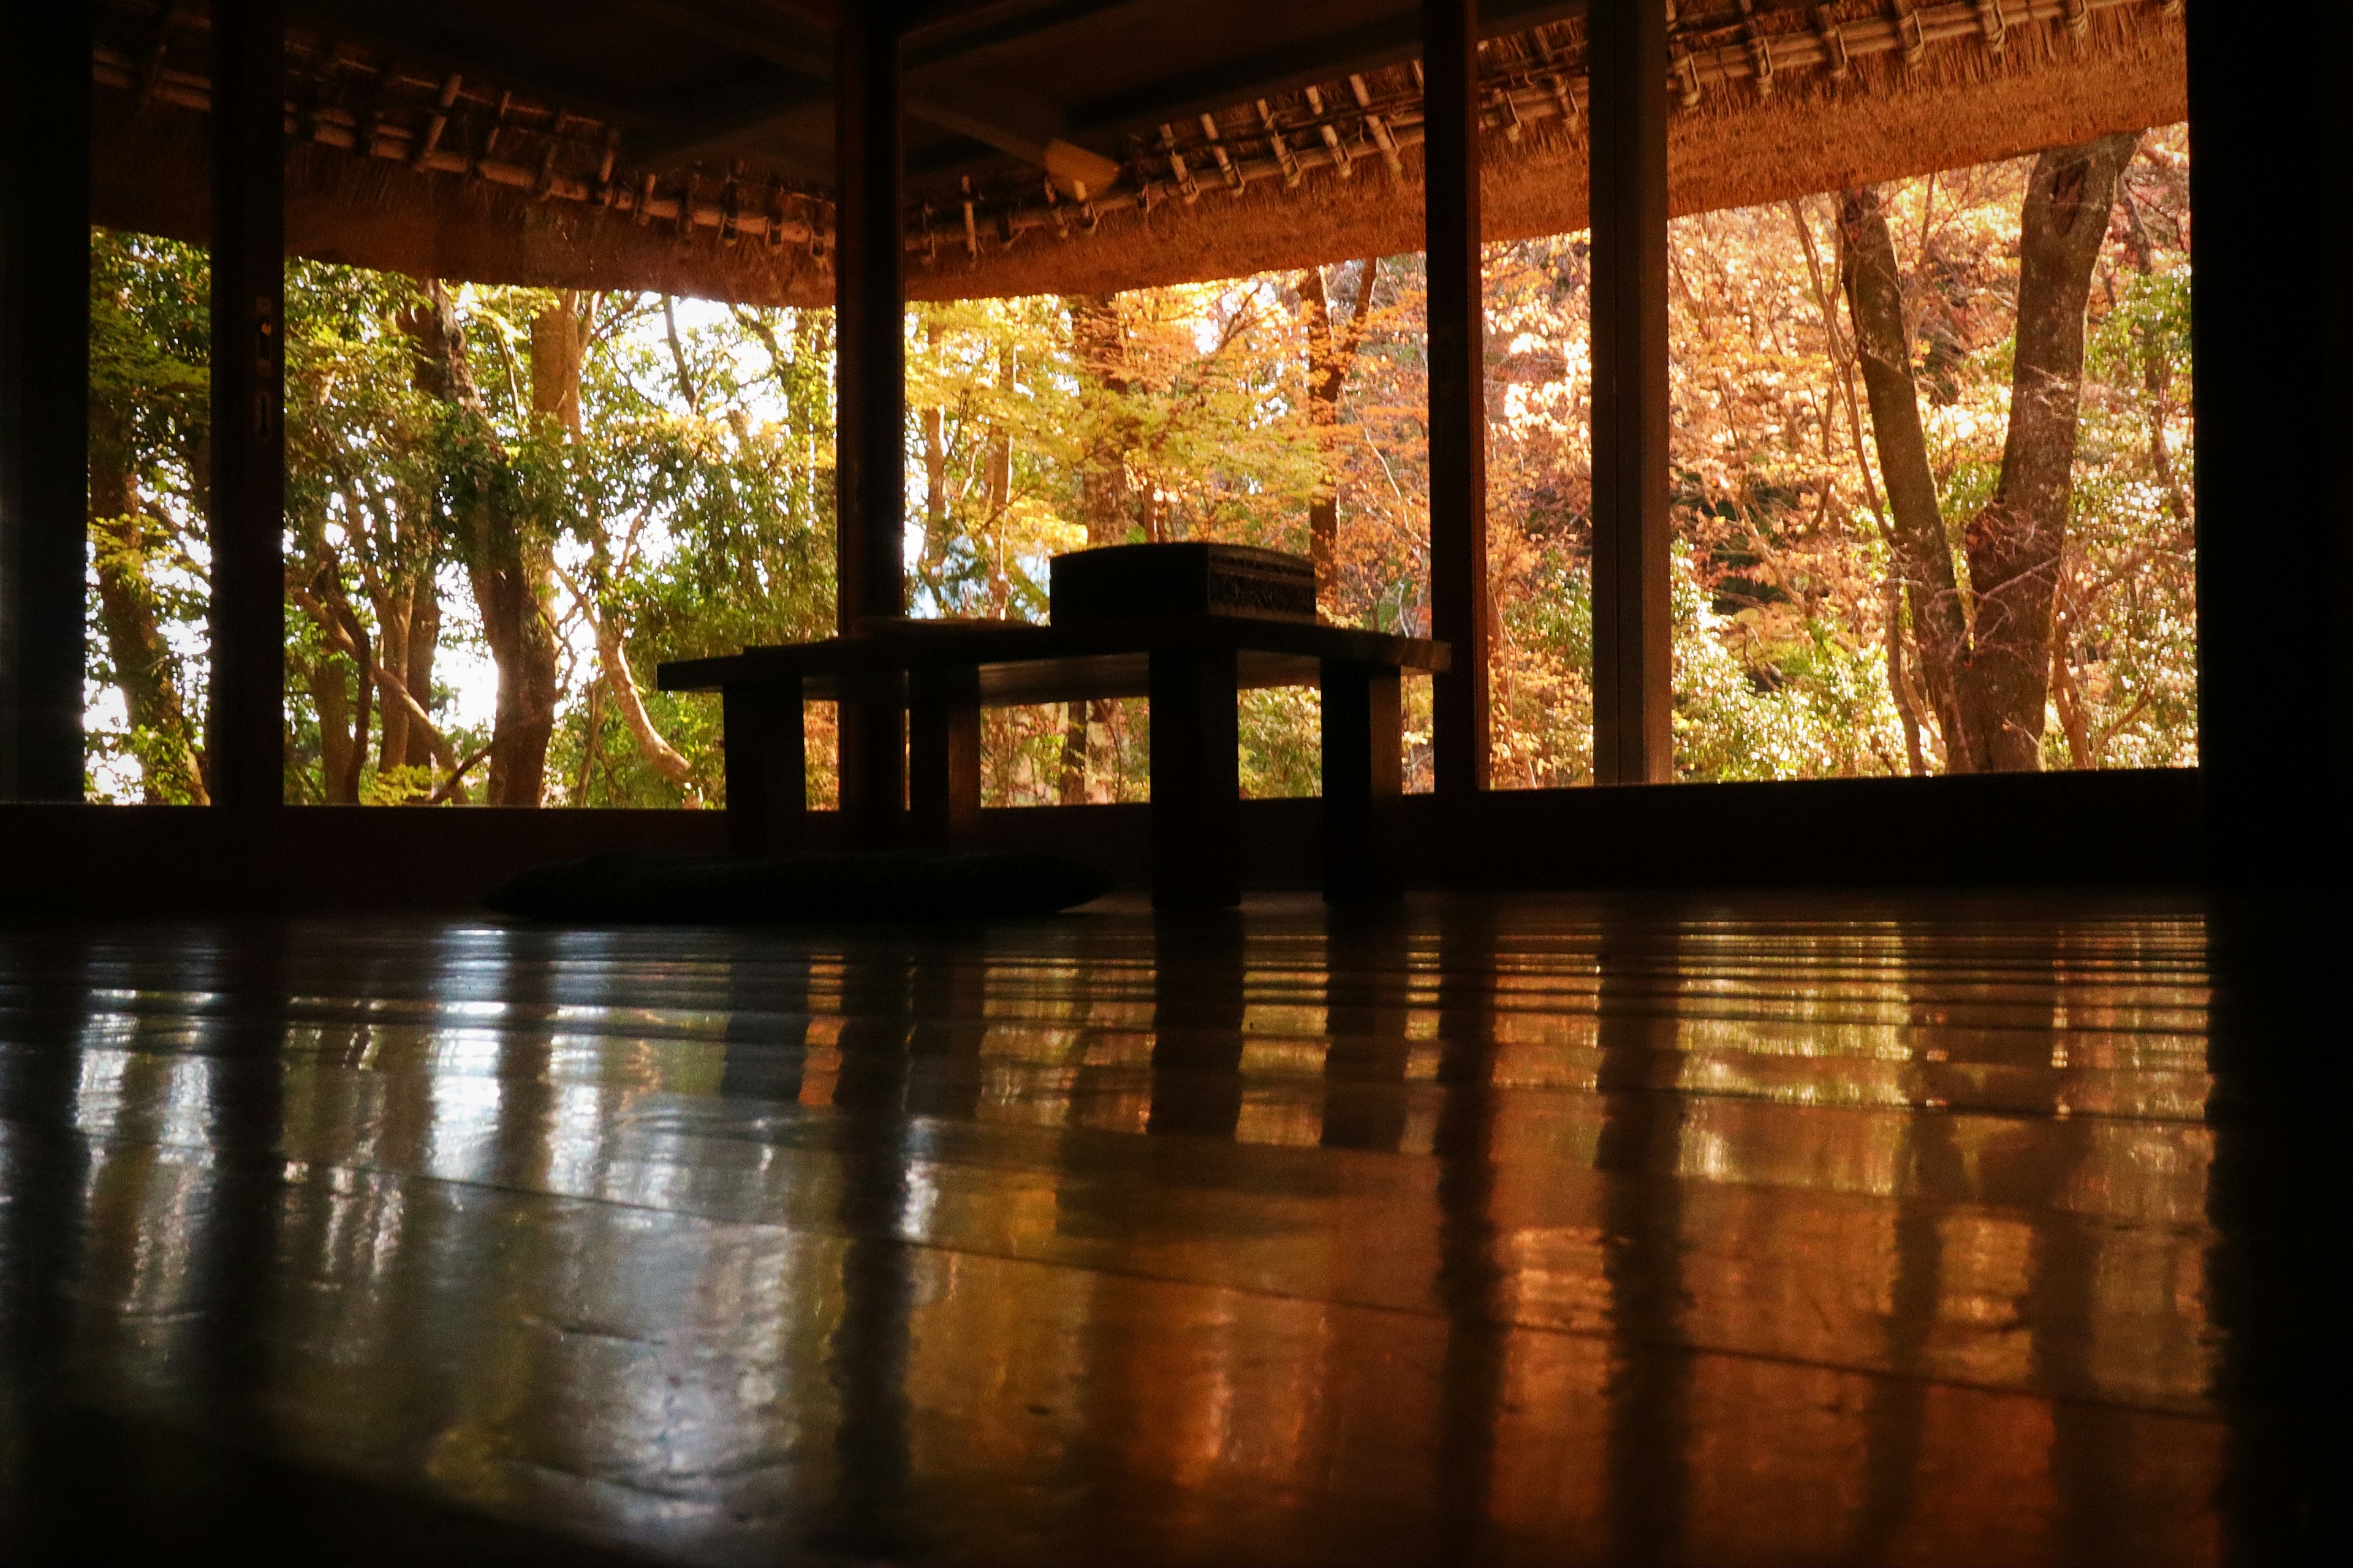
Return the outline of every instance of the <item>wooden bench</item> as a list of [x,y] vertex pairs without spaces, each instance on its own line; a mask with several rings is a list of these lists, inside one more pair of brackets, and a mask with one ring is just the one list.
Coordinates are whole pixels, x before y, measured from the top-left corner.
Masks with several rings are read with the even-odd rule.
[[1309,684],[1322,689],[1323,859],[1325,898],[1340,902],[1395,898],[1401,887],[1396,822],[1402,786],[1401,676],[1445,668],[1444,644],[1327,626],[1224,615],[1169,615],[1087,621],[1068,626],[882,619],[860,625],[857,635],[659,666],[659,689],[722,691],[730,842],[740,854],[787,853],[800,843],[806,816],[803,703],[840,699],[904,706],[909,721],[909,828],[916,841],[948,847],[970,842],[978,826],[980,709],[1140,697],[1149,700],[1153,902],[1162,908],[1221,908],[1240,901],[1239,690]]

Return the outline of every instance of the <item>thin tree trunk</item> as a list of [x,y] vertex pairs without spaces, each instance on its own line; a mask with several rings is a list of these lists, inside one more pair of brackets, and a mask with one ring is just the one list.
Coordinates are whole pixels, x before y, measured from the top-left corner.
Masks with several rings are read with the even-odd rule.
[[[989,612],[992,618],[1007,619],[1010,613],[1011,588],[1005,526],[1013,497],[1012,432],[1008,425],[998,423],[987,427],[983,479],[987,511],[984,537],[979,544],[988,565]],[[1008,345],[1000,353],[997,368],[1000,406],[1015,393],[1018,364],[1016,351]]]
[[1341,398],[1361,341],[1377,260],[1367,258],[1356,263],[1358,282],[1356,300],[1345,320],[1336,321],[1322,268],[1311,267],[1300,276],[1298,289],[1304,310],[1308,346],[1307,411],[1310,432],[1317,443],[1322,471],[1309,506],[1309,540],[1319,602],[1328,610],[1336,605],[1338,590],[1336,557],[1339,475],[1335,458]]
[[199,760],[189,740],[190,726],[147,571],[146,532],[134,482],[125,461],[122,423],[108,410],[93,407],[90,473],[90,521],[100,626],[124,704],[141,768],[142,798],[149,803],[210,804]]
[[948,531],[947,459],[945,442],[944,410],[935,405],[920,411],[924,473],[924,542],[922,557],[924,567],[933,569],[943,555]]
[[990,431],[986,478],[988,501],[992,521],[1000,521],[1011,500],[1011,432],[1002,426]]
[[[312,696],[321,734],[322,799],[330,804],[358,805],[372,721],[377,659],[375,639],[351,604],[345,588],[340,554],[315,517],[297,527],[300,559],[286,563],[288,595],[310,614],[327,640],[321,657],[301,668]],[[344,689],[346,660],[356,681],[356,691]]]
[[601,742],[605,688],[602,681],[591,684],[587,696],[584,734],[578,775],[571,798],[572,804],[577,806],[588,805],[588,788],[593,771],[597,761]]
[[[992,528],[1000,525],[1012,500],[1012,432],[1008,425],[997,424],[989,428],[986,483]],[[1002,350],[998,365],[998,387],[1000,399],[1008,400],[1017,391],[1018,364],[1017,351],[1009,345]]]
[[[2171,373],[2155,332],[2145,326],[2137,331],[2142,351],[2144,386],[2149,396],[2149,443],[2152,466],[2167,496],[2168,508],[2178,522],[2189,524],[2193,517],[2189,499],[2178,476],[2165,426],[2170,408]],[[2136,268],[2145,279],[2154,274],[2154,251],[2129,182],[2120,168],[2117,182],[2117,199],[2127,219],[2127,235]]]
[[[435,706],[432,682],[441,617],[437,582],[429,566],[419,573],[409,595],[411,605],[403,667],[398,670],[404,692],[427,712]],[[406,725],[406,742],[404,763],[408,767],[428,767],[436,763],[432,742],[412,715]]]
[[1968,625],[1945,532],[1918,407],[1901,281],[1883,205],[1875,188],[1842,191],[1839,198],[1840,274],[1852,325],[1892,523],[1893,568],[1899,576],[1907,600],[1919,670],[1941,740],[1947,773],[1974,772],[1980,763],[1959,718],[1959,668],[1967,648]]
[[2097,750],[2093,742],[2084,695],[2076,683],[2070,652],[2073,642],[2074,584],[2063,562],[2062,582],[2054,612],[2051,658],[2052,702],[2058,714],[2068,750],[2071,768],[2086,771],[2097,766]]
[[1064,805],[1084,804],[1088,798],[1087,781],[1089,752],[1089,702],[1082,700],[1069,703],[1062,747],[1059,787],[1059,802]]
[[[662,310],[667,343],[673,365],[681,395],[691,413],[700,414],[700,394],[690,369],[675,319],[674,303],[671,296],[665,294],[662,298]],[[575,377],[574,418],[570,426],[577,434],[576,358],[574,366]],[[563,299],[567,310],[574,297],[573,291],[565,291]]]
[[[447,290],[436,279],[428,284],[430,309],[417,313],[412,326],[429,367],[428,388],[455,406],[460,416],[456,460],[452,466],[453,514],[483,630],[500,676],[486,791],[491,805],[538,805],[543,794],[546,752],[554,731],[558,659],[548,588],[553,564],[551,549],[520,516],[515,475],[474,381],[460,323]],[[533,411],[562,417],[565,387],[560,380],[542,388],[534,375]],[[576,364],[577,349],[551,344],[548,363],[560,365],[566,353]],[[570,387],[576,419],[576,375]],[[534,371],[543,352],[533,343]]]
[[662,775],[678,784],[688,785],[691,776],[691,763],[661,736],[649,714],[628,662],[617,621],[609,616],[599,616],[596,626],[602,681],[645,758]]
[[1127,459],[1135,439],[1121,403],[1133,388],[1126,371],[1124,330],[1115,295],[1067,297],[1082,399],[1089,405],[1091,439],[1081,458],[1081,510],[1091,547],[1122,542],[1131,524],[1143,524],[1149,535],[1150,522],[1127,471]]
[[1970,657],[1961,672],[1960,700],[1973,753],[1988,767],[2013,772],[2039,769],[2049,691],[2053,611],[2077,444],[2086,309],[2093,269],[2107,231],[2118,174],[2137,145],[2137,135],[2125,134],[2045,152],[2035,161],[2021,214],[2018,319],[2009,426],[1995,497],[1969,523],[1964,536],[1975,607]]
[[357,764],[364,737],[356,742],[352,732],[352,712],[344,661],[323,651],[312,661],[290,660],[302,676],[311,694],[319,724],[322,801],[327,804],[357,804]]
[[[944,591],[946,562],[953,541],[950,514],[947,441],[944,407],[934,404],[917,412],[924,477],[923,543],[914,566],[917,582],[938,602]],[[936,321],[925,324],[925,349],[934,365],[938,362],[944,333]]]
[[[1921,777],[1928,772],[1922,748],[1920,713],[1904,657],[1902,576],[1894,535],[1864,450],[1859,405],[1855,390],[1853,357],[1839,327],[1810,226],[1800,203],[1793,198],[1786,205],[1800,237],[1816,304],[1822,318],[1857,469],[1880,536],[1888,553],[1889,568],[1883,588],[1882,617],[1888,683],[1903,730],[1909,775]],[[1825,462],[1831,461],[1832,420],[1822,419]]]
[[[602,528],[596,528],[592,560],[592,582],[583,607],[592,621],[597,649],[600,685],[620,714],[641,754],[661,775],[681,785],[690,785],[691,763],[662,737],[649,714],[627,655],[624,626],[603,600],[609,588],[610,567]],[[534,318],[532,331],[533,408],[537,415],[556,419],[575,444],[582,437],[581,384],[587,340],[595,321],[597,297],[565,290],[555,304]],[[665,296],[665,318],[684,396],[693,405],[698,398],[688,374],[669,300]],[[586,786],[600,715],[592,705],[588,740],[585,746],[580,799],[586,799]],[[689,786],[690,804],[698,798]]]
[[374,689],[384,693],[387,706],[397,706],[406,710],[410,744],[426,748],[427,764],[447,770],[448,777],[433,796],[434,803],[451,798],[465,800],[461,776],[489,750],[463,761],[401,678],[371,658],[363,630],[346,605],[323,603],[308,580],[289,574],[287,595],[318,626],[328,647],[368,671]]
[[1336,586],[1337,479],[1332,456],[1339,392],[1346,372],[1337,362],[1328,293],[1320,266],[1311,266],[1300,275],[1297,288],[1304,310],[1307,344],[1306,408],[1310,437],[1318,444],[1320,471],[1308,508],[1309,552],[1319,605],[1328,609],[1335,601]]
[[[1066,296],[1090,439],[1081,457],[1081,512],[1090,548],[1124,542],[1132,526],[1141,527],[1147,540],[1157,539],[1150,489],[1134,485],[1127,466],[1137,437],[1123,403],[1134,387],[1127,367],[1126,332],[1116,295]],[[1083,804],[1088,797],[1092,730],[1090,703],[1069,704],[1062,744],[1059,797],[1063,804]]]
[[[375,614],[377,658],[385,668],[396,669],[406,668],[412,601],[406,592],[388,591],[375,595],[372,605]],[[407,749],[408,715],[403,708],[380,692],[379,742],[376,760],[380,774],[404,764]]]
[[[1127,373],[1125,331],[1115,295],[1068,297],[1082,397],[1092,404],[1091,439],[1081,458],[1081,513],[1091,548],[1121,543],[1133,525],[1142,527],[1147,541],[1157,537],[1150,491],[1134,486],[1126,466],[1136,437],[1121,404],[1134,385]],[[1085,801],[1090,743],[1089,704],[1071,704],[1062,749],[1060,798],[1068,805]]]

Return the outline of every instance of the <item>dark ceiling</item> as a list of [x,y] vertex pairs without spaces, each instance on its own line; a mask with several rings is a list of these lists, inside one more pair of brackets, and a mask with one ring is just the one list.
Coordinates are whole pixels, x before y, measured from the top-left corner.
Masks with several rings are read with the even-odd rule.
[[[914,195],[952,187],[960,175],[1000,175],[1039,163],[1046,142],[1060,138],[1115,156],[1123,134],[1153,132],[1162,122],[1413,58],[1419,51],[1420,5],[1414,0],[944,0],[906,7],[903,43],[907,164]],[[833,135],[831,5],[789,0],[294,0],[294,19],[331,37],[388,50],[419,67],[458,70],[623,126],[626,161],[646,167],[731,158],[782,177],[829,182]],[[1488,0],[1481,30],[1495,36],[1583,13],[1586,0]]]

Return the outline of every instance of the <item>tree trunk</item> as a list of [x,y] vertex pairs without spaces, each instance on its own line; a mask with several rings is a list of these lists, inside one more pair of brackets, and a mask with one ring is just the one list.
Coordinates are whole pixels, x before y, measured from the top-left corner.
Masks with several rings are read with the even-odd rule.
[[[382,716],[378,769],[435,767],[437,743],[417,726],[408,703],[428,710],[433,706],[432,674],[440,619],[436,563],[439,544],[430,519],[386,520],[377,556],[383,574],[374,585],[378,631],[378,706]],[[414,310],[402,320],[414,351],[413,384],[419,392],[447,399],[447,378],[430,351],[427,316]],[[454,798],[464,799],[462,783],[453,785]]]
[[[431,690],[441,616],[438,587],[429,564],[419,573],[411,590],[405,666],[400,673],[405,689],[417,703],[429,711],[437,705]],[[429,767],[435,761],[432,740],[411,718],[407,720],[405,766]]]
[[[1005,528],[1013,495],[1012,430],[1001,422],[987,427],[984,477],[986,491],[989,607],[992,618],[1004,619],[1009,616],[1011,587]],[[1017,387],[1018,359],[1015,349],[1008,345],[1001,352],[997,368],[1001,407]]]
[[589,803],[589,787],[596,765],[600,758],[602,727],[604,719],[603,701],[605,688],[601,683],[593,683],[588,690],[579,770],[570,799],[575,805],[586,806]]
[[290,659],[310,690],[318,722],[323,804],[355,804],[364,730],[356,742],[352,731],[352,712],[344,662],[324,651],[309,662]]
[[[914,564],[915,583],[933,596],[935,604],[944,603],[946,563],[953,542],[950,511],[947,436],[944,406],[935,404],[917,411],[924,479],[923,542]],[[934,365],[938,362],[944,334],[936,321],[925,325],[925,349]]]
[[1369,258],[1359,263],[1356,300],[1346,319],[1336,322],[1322,268],[1311,267],[1301,275],[1297,288],[1304,309],[1308,353],[1306,412],[1311,434],[1318,446],[1322,471],[1309,506],[1309,541],[1319,603],[1328,610],[1336,604],[1338,587],[1336,570],[1338,471],[1335,452],[1338,437],[1339,405],[1361,338],[1377,261]]
[[[543,798],[547,748],[553,734],[556,697],[557,647],[548,599],[553,552],[521,516],[516,477],[474,380],[460,323],[447,290],[436,280],[429,284],[430,307],[412,327],[431,365],[430,388],[457,409],[451,481],[452,515],[483,629],[499,677],[486,795],[490,805],[538,805]],[[534,411],[562,417],[566,387],[562,377],[542,385],[536,374],[543,355],[533,323]],[[545,356],[552,369],[578,362],[576,346],[551,343]],[[576,373],[569,386],[576,418]]]
[[697,798],[691,786],[691,764],[660,735],[646,709],[627,657],[618,622],[601,612],[595,626],[604,689],[611,696],[642,755],[662,776],[688,789],[690,805]]
[[1126,372],[1124,331],[1116,295],[1071,296],[1064,301],[1071,313],[1074,347],[1082,398],[1089,404],[1088,441],[1080,461],[1080,510],[1091,547],[1122,542],[1132,524],[1146,523],[1126,467],[1133,437],[1122,402],[1133,388]]
[[1060,805],[1083,805],[1087,800],[1087,765],[1089,758],[1089,702],[1082,700],[1067,705],[1058,795]]
[[377,700],[380,730],[378,772],[402,767],[427,768],[435,764],[433,743],[417,725],[403,695],[427,708],[431,703],[431,679],[439,621],[439,605],[432,571],[428,565],[406,578],[393,577],[392,586],[372,597],[376,624],[375,658],[378,665]]
[[1970,655],[1960,674],[1960,715],[1979,766],[2008,771],[2038,770],[2049,695],[2052,616],[2076,452],[2086,309],[2094,266],[2106,234],[2118,174],[2137,145],[2137,136],[2126,133],[2044,153],[2035,162],[2021,215],[2019,300],[2010,420],[1995,497],[1968,524],[1964,539],[1975,607]]
[[[322,651],[313,661],[295,664],[311,693],[319,725],[322,765],[322,801],[332,804],[357,804],[373,720],[372,701],[380,674],[375,639],[348,600],[340,555],[315,517],[297,526],[300,556],[286,562],[287,596],[308,615],[322,635]],[[356,683],[356,693],[345,687],[347,664]]]
[[[1924,776],[1927,771],[1922,745],[1920,710],[1905,658],[1904,594],[1894,535],[1864,449],[1852,356],[1840,330],[1805,205],[1794,197],[1785,203],[1801,243],[1816,306],[1821,316],[1836,382],[1837,402],[1843,412],[1858,475],[1892,566],[1882,587],[1882,616],[1886,677],[1902,729],[1909,776]],[[1821,426],[1824,461],[1834,459],[1834,420],[1825,414]],[[1829,509],[1831,490],[1827,480],[1823,498],[1825,513]]]
[[369,670],[359,667],[356,700],[349,682],[350,661],[324,651],[304,671],[313,697],[320,727],[323,798],[328,804],[358,805],[372,714]]
[[142,771],[142,798],[150,804],[210,804],[199,761],[190,740],[190,726],[147,571],[147,539],[136,488],[127,464],[127,434],[113,411],[93,406],[90,468],[90,522],[100,626],[125,707]]
[[[700,394],[688,364],[675,319],[673,298],[666,293],[661,299],[666,338],[681,398],[692,413],[700,415]],[[575,296],[574,291],[566,290],[562,296],[567,310]],[[574,419],[570,427],[577,434],[577,412],[575,393]],[[573,366],[575,389],[577,365]]]
[[[591,619],[597,648],[601,689],[619,711],[641,754],[664,778],[686,787],[690,805],[697,798],[691,785],[691,764],[659,733],[648,711],[627,655],[624,626],[602,600],[609,585],[610,567],[601,528],[594,531],[589,603],[582,606]],[[581,382],[588,337],[595,321],[597,296],[567,289],[559,294],[556,303],[534,317],[532,329],[532,397],[534,416],[555,420],[574,443],[582,437]],[[700,398],[688,372],[669,299],[664,298],[665,321],[683,396],[693,405]],[[593,702],[577,799],[585,801],[590,757],[601,715]]]
[[[1000,423],[989,428],[986,477],[991,527],[1000,526],[1012,500],[1012,432],[1008,426]],[[1016,350],[1008,345],[1002,350],[998,365],[998,389],[1002,399],[1009,400],[1018,388],[1018,362]]]
[[[388,670],[397,671],[406,668],[408,634],[414,602],[406,592],[391,591],[375,595],[373,601],[376,627],[376,649],[378,660]],[[386,691],[380,693],[379,741],[376,763],[380,773],[404,764],[406,755],[409,715]]]
[[1958,688],[1968,633],[1920,419],[1901,279],[1883,204],[1875,189],[1845,190],[1839,197],[1840,272],[1871,410],[1873,437],[1892,518],[1893,571],[1901,582],[1908,605],[1920,676],[1942,742],[1948,773],[1975,771],[1980,761],[1968,745],[1959,714]]
[[[2166,429],[2171,405],[2171,371],[2155,332],[2146,323],[2136,332],[2142,349],[2144,385],[2148,396],[2149,447],[2152,467],[2167,495],[2168,506],[2177,521],[2186,525],[2191,521],[2194,509],[2178,474]],[[2117,186],[2118,201],[2127,219],[2127,234],[2136,268],[2145,279],[2154,274],[2154,253],[2129,183],[2120,169]]]
[[[1090,436],[1080,460],[1080,510],[1090,548],[1122,543],[1134,525],[1154,537],[1149,494],[1139,495],[1129,476],[1127,462],[1134,435],[1121,404],[1134,385],[1127,373],[1125,333],[1116,295],[1067,296],[1082,397],[1092,405],[1086,426]],[[1087,799],[1091,706],[1083,701],[1069,704],[1062,747],[1059,797],[1063,804],[1082,804]]]
[[582,434],[581,376],[588,333],[594,323],[595,298],[592,294],[584,305],[579,290],[560,290],[555,303],[534,316],[529,336],[533,411],[535,416],[554,419],[575,442]]

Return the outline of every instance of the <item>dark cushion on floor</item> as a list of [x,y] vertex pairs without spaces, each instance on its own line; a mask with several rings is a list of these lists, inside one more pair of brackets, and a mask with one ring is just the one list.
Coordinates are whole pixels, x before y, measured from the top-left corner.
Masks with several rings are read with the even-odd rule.
[[496,889],[486,901],[499,911],[533,920],[567,923],[752,924],[891,920],[936,921],[1049,914],[1092,900],[1108,891],[1110,879],[1088,866],[1059,856],[1034,853],[886,851],[860,853],[818,853],[775,858],[613,854],[522,872]]

